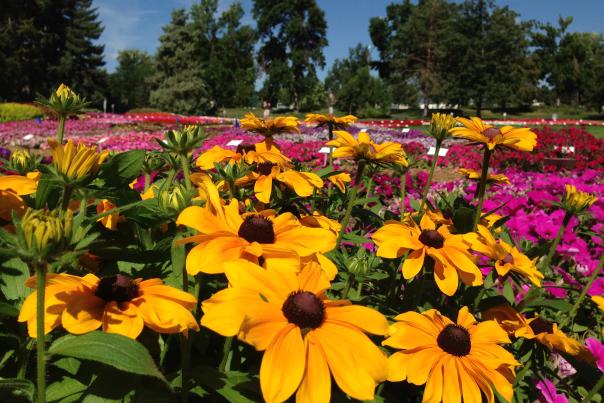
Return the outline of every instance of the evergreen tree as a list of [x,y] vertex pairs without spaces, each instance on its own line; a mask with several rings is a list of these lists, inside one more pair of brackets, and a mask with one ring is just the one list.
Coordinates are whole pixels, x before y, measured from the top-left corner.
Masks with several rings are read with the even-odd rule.
[[192,30],[188,20],[188,13],[183,9],[178,9],[172,12],[171,22],[163,28],[164,33],[160,38],[160,45],[156,57],[157,73],[154,79],[157,88],[151,92],[150,99],[151,105],[167,111],[188,114],[202,114],[210,108],[210,101],[207,87],[203,79],[203,73],[196,52],[196,46]]
[[[293,103],[295,110],[299,109],[301,100],[315,89],[318,80],[316,73],[317,66],[323,68],[325,63],[323,49],[327,44],[326,32],[327,28],[324,13],[317,5],[315,0],[292,0],[288,1],[272,0],[254,0],[253,14],[257,22],[257,29],[261,43],[258,58],[261,67],[266,76],[262,92],[263,97],[274,104],[278,101]],[[285,99],[278,99],[279,93],[285,95]]]
[[107,94],[107,73],[100,68],[104,65],[103,57],[104,45],[95,45],[94,41],[98,40],[103,31],[103,27],[98,20],[98,13],[92,5],[92,0],[69,0],[63,16],[65,23],[64,42],[58,65],[53,68],[57,78],[56,82],[64,82],[95,104],[100,104]]
[[151,87],[151,80],[155,71],[155,67],[153,63],[153,58],[145,52],[134,49],[120,51],[117,58],[118,64],[115,72],[110,75],[109,79],[112,102],[118,105],[118,110],[126,110],[149,105],[149,98]]

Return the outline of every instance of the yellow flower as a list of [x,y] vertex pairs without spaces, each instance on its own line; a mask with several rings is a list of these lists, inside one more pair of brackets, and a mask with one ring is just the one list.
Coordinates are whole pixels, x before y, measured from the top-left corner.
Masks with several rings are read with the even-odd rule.
[[[199,329],[196,321],[190,311],[195,307],[196,299],[191,295],[180,290],[164,285],[162,280],[156,278],[146,280],[134,279],[122,274],[99,278],[91,273],[81,277],[65,274],[47,274],[47,285],[45,291],[45,335],[60,325],[71,334],[83,334],[102,327],[103,331],[120,334],[135,339],[142,332],[144,325],[159,333],[187,333],[189,329]],[[24,302],[18,318],[19,322],[27,322],[30,337],[36,338],[36,290]],[[28,287],[35,287],[35,276],[25,282]]]
[[306,115],[305,123],[310,124],[315,124],[319,127],[327,127],[332,130],[336,129],[341,130],[352,124],[353,124],[357,121],[357,117],[352,115],[348,115],[341,117],[337,117],[331,114],[318,114],[310,113]]
[[505,147],[521,151],[532,151],[536,144],[536,134],[529,128],[515,128],[511,126],[504,126],[499,129],[491,125],[485,124],[479,117],[472,117],[471,119],[461,118],[455,118],[458,122],[464,125],[464,127],[455,127],[450,130],[451,136],[467,139],[477,143],[483,144],[491,150],[498,146]]
[[450,137],[449,130],[456,126],[456,121],[454,117],[448,114],[438,113],[433,113],[431,119],[430,126],[428,132],[431,136],[438,140],[443,140]]
[[329,287],[329,283],[316,268],[307,265],[298,276],[287,265],[266,269],[245,261],[227,263],[225,272],[231,287],[220,291],[202,304],[204,313],[201,324],[224,336],[234,336],[264,352],[260,370],[260,382],[264,400],[270,403],[286,401],[294,392],[298,403],[326,403],[330,401],[331,375],[341,390],[353,398],[361,400],[373,400],[376,385],[386,379],[388,372],[386,356],[364,333],[382,335],[387,333],[388,323],[382,314],[370,308],[352,305],[347,301],[334,301],[328,299],[325,292]]
[[[506,175],[502,174],[495,174],[489,173],[487,176],[487,182],[492,183],[501,184],[505,184],[510,185],[510,180]],[[475,180],[479,181],[481,177],[481,173],[475,170],[463,168],[459,168],[458,171],[461,175],[465,176],[468,179]]]
[[[119,222],[125,222],[125,217],[119,215],[119,212],[115,212],[96,220],[108,229],[113,231],[117,230],[117,226]],[[116,208],[117,206],[107,199],[103,199],[98,203],[96,208],[97,214],[103,213],[112,210]]]
[[256,164],[255,169],[251,171],[243,177],[235,181],[236,186],[245,186],[254,182],[254,190],[256,198],[263,203],[269,203],[272,192],[273,181],[277,181],[282,183],[295,192],[298,196],[305,197],[312,196],[314,189],[321,189],[323,186],[323,181],[317,174],[310,172],[301,172],[290,169],[285,170],[275,163],[269,162],[265,162]]
[[240,121],[242,128],[247,131],[260,134],[269,137],[279,134],[288,133],[299,133],[299,119],[293,116],[269,118],[267,119],[261,119],[257,117],[252,113],[247,113],[244,118]]
[[249,164],[274,163],[283,167],[287,165],[291,160],[282,154],[276,147],[272,147],[271,151],[267,151],[264,142],[255,145],[245,146],[238,146],[237,151],[225,149],[219,146],[215,146],[211,149],[201,154],[196,161],[196,166],[205,170],[214,169],[214,164],[226,161],[230,164],[235,164],[245,162]]
[[77,96],[68,86],[63,83],[62,82],[55,92],[56,96],[63,102],[64,102],[71,99],[75,99]]
[[552,351],[563,352],[580,358],[590,362],[593,358],[586,348],[577,340],[571,338],[559,330],[556,323],[552,323],[538,316],[531,318],[526,318],[508,304],[502,304],[489,309],[481,314],[484,319],[495,320],[510,334],[518,338],[535,339]]
[[422,218],[418,227],[414,221],[410,224],[393,221],[388,222],[371,236],[378,247],[377,256],[391,259],[402,257],[405,253],[410,252],[405,259],[402,268],[403,278],[408,279],[415,277],[422,269],[426,256],[431,257],[434,261],[434,277],[437,285],[442,292],[450,297],[457,291],[459,278],[466,285],[477,286],[483,283],[482,274],[474,262],[463,235],[451,235],[444,225],[438,227],[426,213]]
[[73,180],[78,180],[95,174],[99,171],[100,166],[107,157],[109,152],[105,150],[100,153],[97,151],[95,146],[86,146],[82,144],[78,144],[76,149],[71,139],[64,145],[60,145],[53,139],[49,139],[49,143],[52,150],[53,163],[58,172]]
[[391,336],[381,344],[402,350],[389,356],[389,381],[400,381],[405,380],[416,385],[426,385],[422,402],[462,402],[482,402],[481,391],[486,397],[488,402],[495,402],[493,388],[508,401],[512,401],[513,391],[511,382],[515,376],[514,369],[519,364],[510,353],[499,344],[511,343],[505,331],[494,321],[486,321],[478,323],[466,306],[459,311],[456,324],[436,310],[432,309],[422,313],[408,312],[399,315],[395,318],[397,322],[391,326]]
[[334,131],[336,138],[325,145],[336,147],[336,149],[333,153],[333,158],[345,158],[379,164],[398,164],[404,166],[408,166],[405,153],[401,144],[387,141],[381,144],[377,144],[371,140],[367,132],[363,131],[358,133],[358,140],[354,138],[351,134],[345,131]]
[[26,206],[25,202],[21,196],[29,195],[36,192],[38,182],[26,176],[12,175],[5,176],[0,176],[0,219],[7,221],[12,221],[12,211],[15,211],[19,215],[25,214]]
[[564,209],[570,212],[576,213],[584,211],[592,205],[597,201],[597,197],[591,194],[577,190],[575,186],[566,184],[566,192],[564,196],[562,201],[562,205]]
[[204,207],[192,206],[182,211],[175,222],[179,225],[185,225],[198,231],[201,234],[179,240],[183,243],[197,242],[186,257],[186,269],[192,276],[200,272],[214,274],[224,272],[224,262],[241,258],[257,262],[262,260],[267,267],[275,262],[286,261],[294,265],[298,264],[299,258],[330,251],[335,247],[336,237],[331,231],[321,228],[311,228],[303,226],[293,214],[287,213],[276,215],[273,210],[264,210],[259,212],[239,214],[239,200],[233,199],[226,206],[221,199],[215,186],[208,186],[208,199]]
[[345,192],[345,188],[346,184],[351,182],[351,178],[349,174],[344,172],[338,174],[329,176],[327,179],[332,183],[343,193]]
[[536,258],[532,260],[522,253],[514,246],[508,244],[500,239],[496,240],[489,230],[485,226],[479,225],[476,233],[467,234],[466,239],[471,245],[471,249],[477,252],[489,257],[495,261],[495,269],[500,276],[505,276],[510,271],[515,272],[529,279],[535,285],[540,288],[544,276],[536,267]]

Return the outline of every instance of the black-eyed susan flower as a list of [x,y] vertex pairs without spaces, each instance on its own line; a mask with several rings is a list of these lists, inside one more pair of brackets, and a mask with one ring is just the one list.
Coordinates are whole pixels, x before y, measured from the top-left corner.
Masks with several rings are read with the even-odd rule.
[[314,124],[318,127],[327,127],[330,131],[337,130],[343,130],[348,126],[355,123],[357,120],[357,116],[349,115],[338,117],[332,114],[318,114],[310,113],[306,115],[305,123],[310,124]]
[[334,185],[344,194],[345,190],[346,184],[351,182],[351,175],[345,172],[329,176],[327,179]]
[[[195,307],[196,299],[191,295],[180,290],[164,285],[161,279],[134,279],[122,274],[99,278],[91,273],[81,277],[65,274],[47,274],[47,283],[45,291],[45,306],[44,335],[60,325],[69,332],[75,334],[83,334],[102,327],[103,331],[120,334],[132,338],[137,338],[145,326],[159,333],[187,333],[189,329],[199,329],[196,321],[190,311]],[[29,335],[36,338],[36,290],[26,298],[21,309],[18,320],[22,322],[27,322]],[[25,284],[30,287],[35,287],[36,278],[32,276]]]
[[455,127],[449,130],[453,137],[463,138],[479,144],[484,144],[489,150],[493,150],[497,147],[504,147],[521,151],[532,151],[536,144],[537,135],[528,128],[516,128],[512,126],[504,126],[498,129],[492,125],[486,124],[478,117],[473,117],[469,119],[459,117],[455,119],[464,126],[462,127]]
[[19,215],[25,214],[26,206],[25,202],[22,197],[36,192],[38,182],[26,176],[14,175],[9,175],[5,176],[0,176],[0,219],[7,221],[11,221],[12,212],[14,211]]
[[476,233],[467,234],[466,239],[471,245],[471,249],[494,260],[495,264],[495,269],[500,276],[504,276],[511,271],[519,274],[527,278],[534,284],[539,287],[544,276],[536,267],[537,258],[531,260],[513,245],[507,243],[500,239],[496,240],[487,227],[479,225]]
[[224,272],[224,265],[226,261],[244,258],[255,261],[262,260],[268,268],[275,261],[285,260],[294,265],[298,264],[299,258],[330,251],[335,247],[336,236],[329,229],[304,227],[293,214],[287,213],[276,215],[274,210],[265,210],[258,212],[239,214],[239,200],[233,199],[227,204],[222,201],[215,186],[208,185],[208,198],[204,207],[192,206],[182,211],[176,221],[178,225],[183,225],[197,230],[199,234],[180,240],[181,243],[197,243],[188,254],[186,260],[187,271],[193,275],[201,272],[213,274]]
[[579,341],[568,336],[558,328],[557,324],[550,322],[539,316],[531,318],[527,318],[517,311],[509,304],[502,304],[489,309],[482,313],[483,318],[497,321],[509,334],[519,338],[534,339],[545,346],[551,351],[562,352],[579,357],[590,362],[591,358],[589,352]]
[[565,194],[562,199],[561,205],[566,211],[573,214],[580,213],[587,209],[597,201],[597,197],[591,194],[577,190],[576,186],[567,184],[565,187]]
[[250,132],[257,133],[269,138],[279,134],[288,133],[299,133],[299,119],[293,116],[269,118],[265,119],[258,118],[252,113],[247,113],[244,118],[240,120],[241,127],[245,130]]
[[343,392],[356,399],[373,400],[376,385],[386,379],[388,372],[386,356],[364,333],[382,335],[388,332],[388,323],[382,314],[367,307],[351,305],[348,301],[335,301],[328,299],[325,293],[329,286],[321,271],[307,266],[297,276],[290,267],[282,266],[265,269],[246,261],[237,261],[226,264],[225,272],[231,287],[220,291],[202,304],[204,313],[201,324],[224,336],[234,336],[264,352],[260,370],[260,383],[264,399],[269,403],[285,401],[296,392],[296,402],[313,403],[330,402],[331,376]]
[[312,195],[315,190],[323,188],[323,181],[317,174],[310,172],[303,172],[290,169],[284,169],[277,164],[272,162],[264,162],[255,165],[245,176],[235,181],[236,186],[244,186],[254,183],[254,192],[257,199],[264,203],[269,203],[270,201],[274,181],[280,182],[296,193],[298,196],[305,197]]
[[378,247],[377,256],[392,259],[401,257],[409,252],[402,265],[402,274],[405,279],[410,279],[414,277],[422,270],[426,257],[434,259],[434,277],[437,285],[444,294],[451,296],[456,292],[460,278],[464,284],[474,286],[481,285],[483,281],[481,272],[474,262],[469,250],[469,246],[462,235],[452,235],[445,226],[437,226],[428,215],[424,213],[419,226],[414,223],[403,223],[395,221],[389,221],[371,236]]
[[389,357],[389,381],[400,381],[405,380],[416,385],[425,385],[423,402],[475,402],[482,402],[481,391],[489,402],[495,402],[493,388],[508,401],[512,400],[513,393],[512,384],[515,367],[519,364],[512,355],[499,344],[510,343],[508,335],[495,321],[478,322],[465,306],[459,311],[456,323],[433,309],[422,313],[412,312],[403,313],[395,318],[397,322],[391,326],[391,336],[381,344],[401,350]]
[[53,160],[53,164],[56,169],[65,179],[77,181],[95,175],[98,171],[100,166],[107,157],[109,152],[106,150],[99,152],[95,146],[86,146],[82,144],[75,146],[72,140],[68,140],[65,145],[60,144],[56,141],[50,138],[49,142],[52,152]]
[[405,153],[401,144],[389,141],[379,144],[372,141],[368,133],[364,131],[358,132],[358,139],[356,139],[349,133],[345,131],[334,131],[336,138],[326,143],[327,146],[336,147],[333,153],[333,158],[339,158],[352,159],[358,161],[364,161],[365,163],[382,164],[395,164],[404,166],[408,166]]
[[[502,185],[503,184],[509,185],[510,181],[508,177],[503,174],[499,174],[489,173],[487,177],[487,182],[489,183]],[[459,173],[468,179],[478,181],[481,177],[481,173],[475,170],[463,168],[459,168],[457,173]]]

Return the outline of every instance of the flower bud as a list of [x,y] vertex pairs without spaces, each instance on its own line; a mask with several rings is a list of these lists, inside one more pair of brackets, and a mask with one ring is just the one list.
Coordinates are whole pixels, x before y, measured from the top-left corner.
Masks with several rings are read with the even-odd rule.
[[72,213],[68,210],[64,212],[60,210],[42,210],[28,209],[21,221],[21,230],[28,249],[39,257],[47,255],[50,251],[54,252],[61,249],[65,239],[71,234],[72,220]]
[[429,129],[428,131],[431,136],[438,140],[443,140],[450,137],[449,130],[456,126],[456,121],[454,117],[450,115],[446,114],[438,113],[434,113],[432,116]]
[[61,84],[50,96],[48,100],[44,99],[38,99],[37,102],[42,105],[53,110],[58,114],[64,116],[76,114],[82,111],[88,104],[85,99],[83,99],[77,94],[64,84]]
[[102,163],[108,155],[108,151],[105,150],[99,153],[94,146],[89,147],[82,144],[74,145],[71,139],[64,145],[60,145],[54,140],[50,138],[49,143],[52,150],[53,162],[57,172],[61,174],[69,180],[81,180],[89,177],[95,175],[98,171]]
[[163,190],[159,193],[158,200],[160,209],[168,216],[176,216],[190,204],[190,196],[182,185],[176,185],[169,189]]
[[36,162],[36,158],[30,154],[25,150],[15,150],[10,156],[10,167],[16,171],[21,175],[34,170],[37,164]]

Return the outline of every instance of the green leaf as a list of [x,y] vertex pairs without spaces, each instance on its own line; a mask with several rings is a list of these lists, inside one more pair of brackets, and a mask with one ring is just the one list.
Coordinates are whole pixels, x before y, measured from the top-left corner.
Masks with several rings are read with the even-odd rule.
[[24,299],[32,291],[27,287],[25,286],[25,282],[30,276],[29,269],[26,263],[18,258],[14,258],[2,263],[0,270],[0,288],[7,300],[16,301]]
[[35,199],[34,208],[39,209],[43,208],[47,205],[51,210],[57,206],[59,200],[59,196],[63,191],[63,187],[60,181],[47,174],[43,174],[38,183],[35,195]]
[[461,207],[454,212],[453,219],[453,223],[457,233],[464,234],[473,231],[474,210],[465,207]]
[[48,353],[51,354],[95,361],[111,366],[126,372],[154,377],[166,382],[165,378],[157,368],[151,356],[141,343],[124,336],[96,331],[79,336],[67,335],[56,340],[49,348]]
[[140,173],[143,167],[145,152],[144,150],[133,150],[118,154],[111,159],[103,168],[99,174],[99,178],[104,179],[106,184],[109,184],[118,186],[129,183]]
[[10,379],[0,379],[0,398],[2,398],[2,401],[7,401],[14,400],[14,396],[22,396],[27,398],[28,400],[33,401],[33,398],[35,390],[34,385],[31,381],[24,379],[8,378]]
[[17,317],[19,314],[19,310],[13,306],[9,304],[2,302],[0,302],[0,317]]
[[506,281],[503,288],[503,295],[510,304],[514,304],[515,300],[515,296],[514,291],[510,283]]
[[546,307],[562,313],[569,312],[573,305],[564,300],[555,300],[539,299],[531,301],[524,306],[527,307]]

